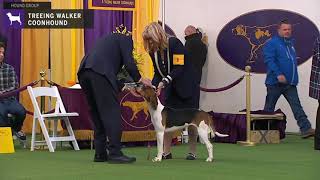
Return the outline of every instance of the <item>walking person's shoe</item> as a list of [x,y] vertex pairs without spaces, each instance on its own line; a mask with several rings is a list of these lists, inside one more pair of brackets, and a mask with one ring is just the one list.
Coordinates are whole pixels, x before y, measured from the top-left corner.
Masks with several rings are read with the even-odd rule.
[[311,128],[305,132],[301,133],[301,137],[304,139],[311,137],[313,137],[315,134],[315,130]]

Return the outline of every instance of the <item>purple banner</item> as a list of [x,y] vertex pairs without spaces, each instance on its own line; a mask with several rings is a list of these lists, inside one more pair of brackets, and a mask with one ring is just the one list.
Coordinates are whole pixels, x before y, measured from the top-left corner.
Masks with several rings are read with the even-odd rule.
[[[100,38],[104,35],[111,33],[118,27],[122,25],[126,26],[128,31],[132,31],[132,26],[133,12],[126,11],[112,11],[98,10],[94,10],[94,21],[93,28],[86,28],[85,31],[85,51],[86,53],[93,47],[96,40]],[[85,0],[84,8],[86,9],[90,8],[86,5],[89,5],[91,0]]]
[[135,0],[89,0],[88,3],[89,3],[88,5],[89,9],[98,9],[115,10],[131,10],[135,8]]
[[[0,0],[0,41],[2,41],[6,44],[5,61],[7,63],[13,66],[17,75],[18,79],[20,79],[20,75],[21,55],[21,29],[16,29],[11,26],[9,27],[5,25],[5,20],[9,21],[9,17],[7,13],[3,8],[3,4],[4,0]],[[8,0],[5,2],[21,2],[21,0],[14,0],[8,1]],[[16,22],[12,22],[12,24],[17,24],[18,22],[14,21]]]

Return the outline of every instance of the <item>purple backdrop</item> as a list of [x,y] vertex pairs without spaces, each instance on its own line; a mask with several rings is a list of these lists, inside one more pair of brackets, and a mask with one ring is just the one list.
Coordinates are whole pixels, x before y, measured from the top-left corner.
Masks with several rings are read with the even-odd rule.
[[[98,38],[102,37],[104,34],[111,33],[115,30],[116,27],[121,25],[122,24],[127,27],[128,31],[132,31],[132,19],[133,13],[129,11],[118,11],[98,10],[93,10],[94,12],[94,27],[91,29],[85,29],[85,52],[88,52]],[[85,9],[88,9],[88,0],[84,0],[84,5]]]
[[21,2],[21,0],[4,0],[0,0],[0,36],[5,38],[7,40],[6,47],[6,51],[5,60],[6,62],[14,67],[17,74],[18,80],[20,80],[20,74],[21,56],[21,29],[7,28],[8,27],[4,25],[3,19],[6,18],[6,13],[4,13],[3,4],[4,1],[7,2]]

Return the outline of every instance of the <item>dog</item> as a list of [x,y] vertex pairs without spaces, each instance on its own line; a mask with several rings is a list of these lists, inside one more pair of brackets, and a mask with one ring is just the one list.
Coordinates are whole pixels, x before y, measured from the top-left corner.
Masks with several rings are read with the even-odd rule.
[[146,121],[149,116],[148,109],[148,108],[145,102],[144,101],[142,102],[136,102],[126,101],[122,103],[122,106],[127,107],[128,107],[132,110],[133,114],[130,120],[133,121],[135,117],[136,119],[137,117],[136,115],[141,111],[143,111],[146,116],[145,119]]
[[12,22],[16,21],[19,22],[20,26],[22,23],[20,19],[20,12],[18,16],[14,16],[9,12],[5,15],[7,15],[10,21],[10,25],[12,25]]
[[[205,160],[208,162],[213,162],[213,146],[209,139],[208,133],[212,132],[211,133],[220,137],[225,137],[230,136],[225,134],[221,134],[214,129],[213,120],[209,114],[203,111],[196,109],[188,109],[176,110],[162,105],[157,96],[154,88],[145,86],[136,87],[137,92],[144,98],[147,103],[152,123],[156,132],[157,142],[157,157],[153,158],[153,162],[159,162],[162,160],[163,148],[164,133],[174,131],[185,128],[189,126],[196,126],[201,142],[205,144],[208,152],[208,158]],[[181,120],[185,120],[182,123]]]

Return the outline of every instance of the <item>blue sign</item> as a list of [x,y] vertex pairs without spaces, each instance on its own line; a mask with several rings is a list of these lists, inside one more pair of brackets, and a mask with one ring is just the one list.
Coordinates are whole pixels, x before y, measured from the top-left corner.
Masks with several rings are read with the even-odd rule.
[[263,58],[262,49],[265,44],[272,36],[277,35],[277,25],[282,19],[287,19],[293,24],[293,32],[292,36],[295,40],[295,47],[297,55],[297,60],[299,65],[308,60],[312,55],[312,51],[314,42],[319,33],[319,31],[313,22],[302,15],[297,13],[284,10],[277,10],[271,9],[269,10],[261,10],[247,13],[234,19],[224,26],[224,27],[220,32],[217,39],[217,48],[220,55],[227,63],[236,68],[244,71],[246,65],[250,65],[252,68],[252,72],[259,73],[266,73],[266,66]]

